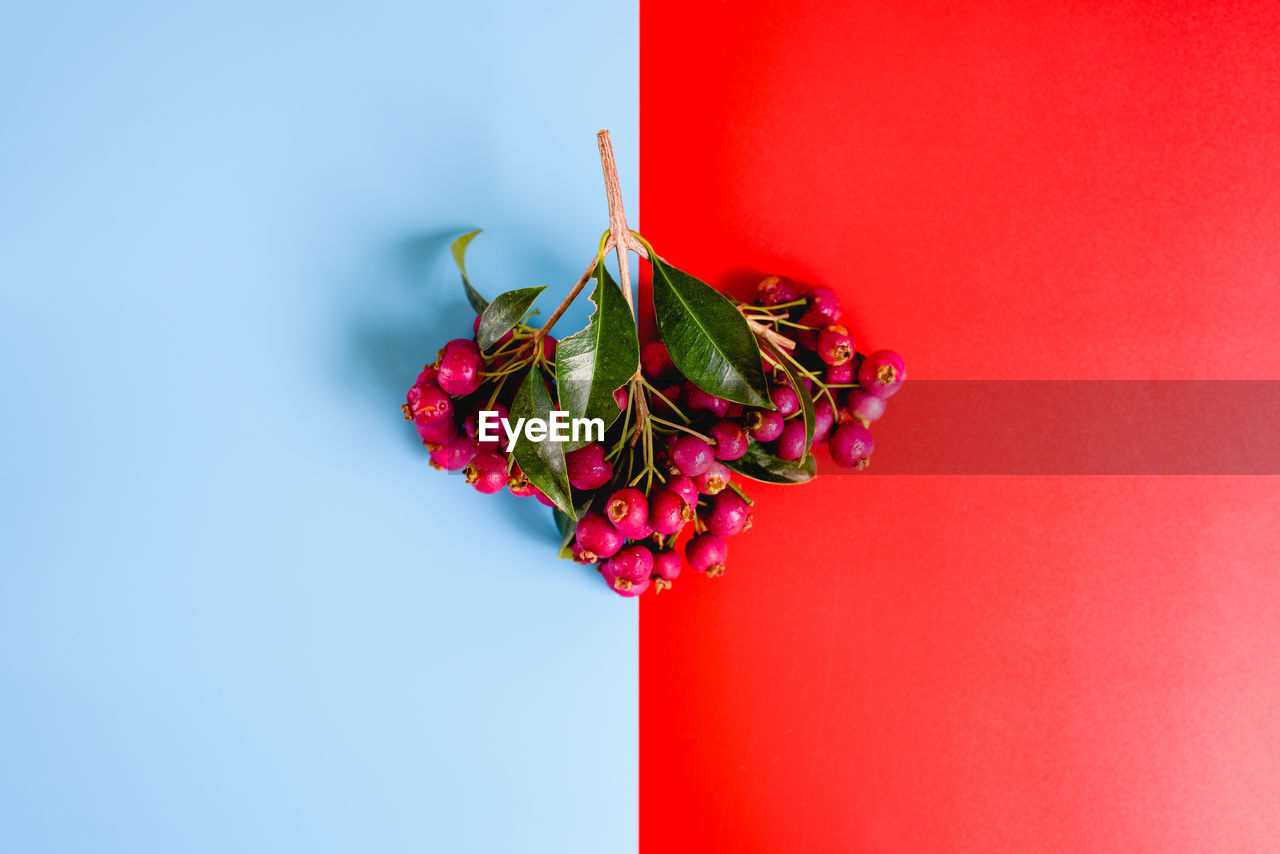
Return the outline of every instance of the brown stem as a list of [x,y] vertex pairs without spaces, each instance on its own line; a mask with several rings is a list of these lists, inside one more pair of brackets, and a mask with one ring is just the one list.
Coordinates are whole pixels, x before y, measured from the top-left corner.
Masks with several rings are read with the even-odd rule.
[[593,259],[578,281],[566,297],[534,335],[533,342],[535,347],[542,341],[569,306],[578,296],[592,276],[600,258],[607,254],[611,246],[612,240],[600,255]]
[[609,212],[611,239],[615,243],[621,287],[625,298],[634,316],[635,310],[631,289],[628,251],[634,251],[642,258],[647,258],[647,250],[632,236],[626,220],[622,194],[610,138],[609,130],[600,130],[597,136]]
[[767,326],[744,316],[749,328],[756,334],[765,338],[780,348],[789,351],[794,350],[796,345],[794,341],[778,333],[774,330]]

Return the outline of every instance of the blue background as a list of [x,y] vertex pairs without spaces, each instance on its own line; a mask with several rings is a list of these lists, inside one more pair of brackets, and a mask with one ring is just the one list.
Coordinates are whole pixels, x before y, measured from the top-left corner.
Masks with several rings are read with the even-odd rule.
[[[420,367],[447,338],[469,333],[471,319],[446,247],[464,229],[487,228],[471,246],[470,271],[483,292],[541,283],[562,295],[582,271],[607,221],[593,133],[609,126],[631,200],[636,186],[636,4],[220,3],[78,3],[10,4],[0,20],[0,359],[4,385],[0,485],[0,850],[8,852],[632,851],[636,840],[636,610],[584,568],[556,559],[552,521],[540,504],[477,494],[457,478],[435,473],[397,408]],[[586,316],[585,306],[560,324],[565,335]]]

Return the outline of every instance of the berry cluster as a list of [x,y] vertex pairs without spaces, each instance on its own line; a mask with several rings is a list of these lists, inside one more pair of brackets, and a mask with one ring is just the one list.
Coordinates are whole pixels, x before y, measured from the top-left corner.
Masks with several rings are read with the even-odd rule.
[[[582,507],[575,525],[567,526],[564,554],[583,564],[595,564],[612,591],[627,598],[670,587],[685,563],[698,573],[716,577],[725,570],[729,539],[752,526],[752,502],[733,475],[750,477],[744,461],[789,466],[811,459],[812,448],[825,444],[834,463],[857,470],[866,466],[874,446],[869,428],[906,377],[902,358],[889,350],[860,355],[847,328],[840,324],[841,306],[835,291],[825,287],[800,288],[788,278],[771,276],[760,282],[754,304],[737,306],[760,343],[772,408],[745,407],[704,391],[680,373],[663,341],[652,341],[640,349],[640,372],[613,394],[621,414],[601,442],[593,442],[564,454],[574,508]],[[554,370],[556,340],[521,322],[486,351],[473,338],[449,341],[409,391],[403,414],[414,422],[436,468],[464,472],[467,482],[482,493],[509,492],[556,506],[527,476],[501,441],[480,441],[478,415],[487,409],[506,417],[515,391],[508,378],[531,366]],[[692,527],[681,561],[676,542]]]

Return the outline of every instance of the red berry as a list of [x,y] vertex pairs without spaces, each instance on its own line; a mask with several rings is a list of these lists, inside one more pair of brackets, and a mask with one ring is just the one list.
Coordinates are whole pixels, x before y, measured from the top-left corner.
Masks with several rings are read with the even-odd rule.
[[692,508],[697,504],[699,493],[693,479],[686,475],[675,475],[669,479],[666,485],[666,489],[680,496]]
[[718,535],[710,532],[706,532],[690,540],[685,549],[685,555],[689,564],[695,571],[706,573],[712,577],[721,574],[724,570],[727,557],[727,545],[724,539]]
[[806,429],[802,419],[795,419],[786,423],[782,432],[777,441],[774,454],[780,459],[789,461],[800,460],[805,454],[805,443]]
[[655,384],[668,381],[679,374],[666,346],[662,341],[655,340],[644,345],[640,352],[640,361],[642,372],[646,378]]
[[499,454],[488,451],[479,451],[463,469],[466,478],[466,482],[482,493],[491,494],[500,491],[507,484],[507,460]]
[[636,583],[648,580],[652,574],[653,564],[652,555],[648,548],[640,545],[632,545],[622,549],[607,561],[603,571],[609,576],[615,579]]
[[707,433],[715,442],[713,452],[716,458],[722,460],[735,460],[741,458],[747,451],[749,438],[746,430],[738,421],[722,420],[708,428]]
[[459,397],[471,394],[478,388],[482,381],[481,374],[483,363],[478,347],[471,340],[460,340],[461,343],[454,343],[449,346],[441,359],[438,371],[437,382],[441,389],[453,396]]
[[653,562],[653,576],[661,580],[668,582],[672,581],[679,576],[682,566],[680,556],[673,550],[666,550],[654,553],[652,558]]
[[851,391],[846,400],[846,409],[850,416],[867,425],[879,419],[884,413],[886,406],[886,399],[861,390],[856,389]]
[[764,306],[771,306],[794,301],[800,297],[800,289],[790,278],[777,276],[768,276],[757,285],[757,304]]
[[850,361],[854,353],[854,341],[847,328],[838,324],[830,324],[821,330],[818,337],[817,348],[818,356],[829,365],[839,365]]
[[661,395],[653,394],[650,399],[650,405],[652,412],[660,417],[669,417],[674,415],[673,405],[679,406],[682,384],[676,383],[659,390]]
[[616,403],[619,409],[622,410],[626,409],[629,398],[628,385],[623,385],[614,391],[613,395]]
[[800,403],[797,393],[788,385],[777,385],[771,391],[771,399],[778,413],[785,418],[797,413],[800,409]]
[[693,508],[685,501],[684,497],[668,489],[662,488],[653,491],[650,495],[647,522],[654,532],[665,536],[676,533],[682,529],[686,523],[692,520],[694,516]]
[[594,442],[577,450],[570,452],[565,455],[569,483],[577,489],[593,490],[603,486],[612,478],[613,470],[612,463],[605,458],[605,450],[600,444]]
[[620,550],[624,543],[624,538],[608,519],[598,513],[590,512],[583,515],[576,525],[575,542],[590,562],[610,558]]
[[417,403],[413,407],[413,417],[418,426],[436,426],[450,419],[454,412],[451,397],[435,384],[421,388]]
[[798,344],[808,350],[816,350],[819,331],[832,321],[823,314],[813,311],[808,311],[796,322],[803,328],[793,330]]
[[732,537],[744,530],[748,522],[750,509],[745,500],[734,491],[725,491],[714,497],[710,512],[705,515],[705,523],[708,530],[721,537]]
[[457,429],[452,419],[439,424],[431,425],[416,424],[415,425],[424,444],[430,448],[450,442],[457,434]]
[[633,598],[640,595],[647,590],[651,583],[650,579],[646,578],[639,582],[632,582],[625,579],[611,577],[607,574],[603,574],[611,589],[619,595],[628,598]]
[[785,426],[784,416],[776,410],[755,410],[745,415],[745,424],[752,437],[758,441],[765,442],[772,441],[780,436]]
[[548,361],[554,363],[557,351],[558,341],[554,336],[546,335],[543,339],[542,346],[544,358]]
[[844,385],[853,383],[855,378],[855,369],[853,359],[842,364],[828,366],[824,379],[825,384],[830,385]]
[[823,286],[816,286],[808,289],[806,296],[810,306],[810,310],[822,314],[828,318],[828,322],[835,323],[840,319],[842,309],[839,297],[833,289]]
[[825,395],[821,395],[814,403],[814,428],[813,443],[818,444],[826,441],[836,421],[835,412],[830,400]]
[[628,487],[614,492],[606,503],[605,514],[622,535],[630,539],[639,539],[649,535],[650,531],[647,525],[648,502],[645,496],[640,490]]
[[[469,464],[477,453],[477,447],[473,440],[464,435],[458,435],[446,444],[438,445],[430,451],[430,465],[438,470],[455,471],[462,469]],[[505,459],[503,472],[505,477]]]
[[868,355],[863,361],[858,371],[858,382],[864,391],[879,397],[888,398],[896,392],[906,378],[905,363],[900,355],[892,351],[882,350]]
[[846,468],[863,469],[868,465],[870,456],[874,448],[874,442],[868,429],[858,421],[849,421],[840,425],[832,436],[829,445],[830,454],[834,462]]
[[538,502],[550,508],[556,508],[555,504],[541,489],[534,485],[533,490],[533,495]]
[[685,382],[682,387],[682,401],[685,414],[694,417],[705,413],[717,418],[723,418],[728,409],[729,401],[704,391],[691,382]]
[[534,494],[536,488],[528,478],[524,474],[517,463],[508,474],[507,485],[508,490],[514,495],[518,497],[526,497]]
[[[476,441],[478,446],[484,449],[493,450],[503,447],[506,442],[505,434],[501,426],[500,419],[509,417],[509,410],[503,404],[495,402],[489,410],[473,409],[465,419],[463,425],[466,434]],[[490,426],[488,433],[491,438],[487,441],[480,441],[479,436],[479,419],[482,411],[487,411],[495,413],[487,419]]]
[[725,489],[731,480],[732,473],[730,469],[719,461],[713,461],[710,467],[703,473],[694,477],[693,480],[699,492],[706,495],[717,495]]
[[682,434],[670,445],[670,456],[673,464],[681,473],[693,477],[701,474],[708,470],[714,461],[714,454],[712,448],[704,441],[696,436],[688,434]]

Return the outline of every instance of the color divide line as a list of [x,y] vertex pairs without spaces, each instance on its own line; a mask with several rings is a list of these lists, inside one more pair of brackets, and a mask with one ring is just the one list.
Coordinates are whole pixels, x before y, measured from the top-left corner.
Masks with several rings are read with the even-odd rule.
[[932,381],[910,380],[890,399],[884,417],[870,426],[876,443],[869,467],[860,473],[838,467],[822,452],[818,469],[823,476],[918,475],[1280,475],[1280,381]]

